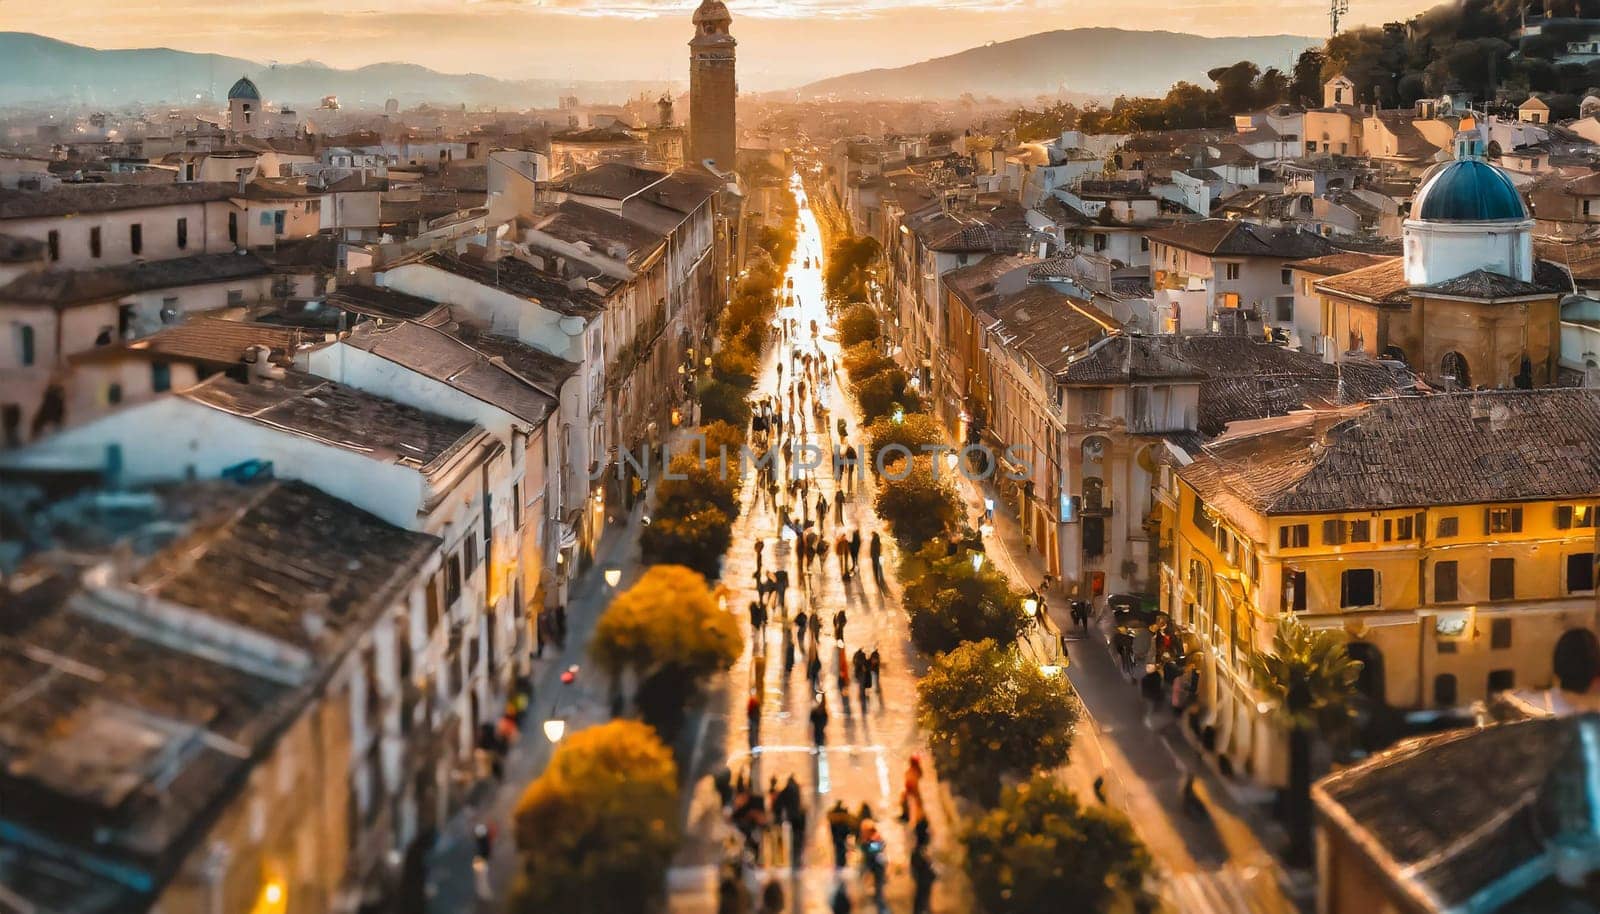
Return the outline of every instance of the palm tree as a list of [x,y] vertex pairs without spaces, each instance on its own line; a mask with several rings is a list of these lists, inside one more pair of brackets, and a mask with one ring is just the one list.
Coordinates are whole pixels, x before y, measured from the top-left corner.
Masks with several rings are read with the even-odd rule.
[[1314,733],[1328,736],[1341,732],[1348,724],[1353,713],[1352,700],[1363,664],[1349,656],[1344,639],[1334,631],[1309,628],[1292,614],[1285,614],[1278,622],[1271,653],[1255,652],[1249,659],[1255,684],[1274,707],[1278,720],[1289,730],[1290,748],[1287,812],[1290,839],[1289,864],[1303,867],[1311,862],[1311,740]]

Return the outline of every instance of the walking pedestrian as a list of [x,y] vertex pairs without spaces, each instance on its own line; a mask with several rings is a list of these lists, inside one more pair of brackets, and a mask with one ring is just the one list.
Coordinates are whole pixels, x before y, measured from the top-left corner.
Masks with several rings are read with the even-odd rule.
[[816,503],[817,521],[819,531],[825,529],[828,511],[828,501],[824,493],[819,492]]
[[754,546],[756,561],[756,574],[760,576],[763,566],[763,557],[765,545],[765,540],[759,537],[755,542]]
[[751,689],[747,701],[747,722],[750,742],[753,746],[759,739],[759,734],[761,707],[760,699],[757,691]]
[[760,914],[782,914],[785,906],[785,895],[781,884],[775,877],[768,880],[763,890],[761,903]]
[[732,772],[725,764],[712,775],[713,786],[718,795],[721,806],[725,813],[731,810],[733,797]]
[[862,854],[862,870],[873,878],[874,900],[879,911],[884,910],[884,894],[887,868],[886,845],[884,837],[871,819],[865,819],[860,828],[859,847]]
[[859,570],[859,556],[863,543],[863,539],[859,527],[852,530],[849,541],[849,549],[851,569],[852,573],[857,573]]
[[869,546],[869,554],[876,584],[882,587],[885,583],[881,560],[882,548],[880,533],[875,530],[872,534]]
[[[841,530],[836,537],[834,544],[834,551],[839,565],[841,580],[847,583],[850,579],[851,571],[849,559],[849,540]],[[843,501],[836,501],[840,505]]]
[[880,676],[881,664],[880,653],[875,646],[870,654],[868,659],[871,676],[874,687],[881,691],[881,680]]
[[767,654],[763,651],[754,655],[752,662],[752,687],[759,693],[764,689],[764,685],[767,661]]
[[839,799],[826,815],[834,852],[836,868],[844,868],[847,862],[848,840],[855,831],[855,819],[846,808],[843,801]]
[[[815,746],[820,747],[825,743],[825,732],[829,717],[826,707],[825,698],[819,690],[816,695],[812,709],[809,716]],[[820,658],[814,660],[820,673]]]
[[[807,674],[811,687],[814,692],[818,691],[822,666],[819,654],[814,644],[808,653]],[[815,708],[813,714],[813,722],[815,715]]]
[[813,640],[815,641],[820,639],[821,621],[820,612],[813,612],[810,619],[810,630]]
[[837,610],[833,617],[833,630],[835,640],[842,642],[844,638],[844,632],[848,620],[844,608]]
[[847,492],[854,494],[856,476],[859,471],[858,464],[858,453],[854,447],[851,445],[846,447],[844,454],[845,474],[845,488]]
[[930,909],[932,886],[937,876],[926,847],[919,847],[913,851],[909,864],[914,887],[912,906],[912,914],[929,914]]
[[834,510],[834,517],[836,526],[842,527],[844,522],[844,499],[836,491],[836,496],[833,502]]
[[786,594],[789,584],[789,577],[787,569],[779,568],[774,575],[774,582],[776,587],[776,591],[777,600],[780,611],[786,613]]

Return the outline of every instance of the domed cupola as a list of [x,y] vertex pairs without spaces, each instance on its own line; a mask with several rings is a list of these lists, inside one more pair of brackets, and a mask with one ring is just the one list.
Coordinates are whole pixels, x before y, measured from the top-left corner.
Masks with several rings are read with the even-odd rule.
[[261,95],[255,83],[247,77],[242,77],[229,89],[228,98],[232,100],[236,99],[243,100],[260,101]]
[[1531,233],[1534,222],[1520,192],[1505,171],[1481,159],[1481,143],[1475,134],[1463,134],[1457,141],[1457,159],[1430,169],[1413,199],[1410,217],[1404,223],[1405,274],[1411,285],[1430,285],[1481,269],[1527,281],[1531,280],[1533,262]]

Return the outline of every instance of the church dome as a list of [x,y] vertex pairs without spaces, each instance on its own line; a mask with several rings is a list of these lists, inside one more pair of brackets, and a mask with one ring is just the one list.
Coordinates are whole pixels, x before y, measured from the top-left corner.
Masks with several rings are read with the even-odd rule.
[[227,95],[230,100],[238,99],[259,101],[261,97],[258,89],[254,82],[247,77],[241,77],[232,87]]
[[1530,217],[1519,191],[1505,173],[1498,168],[1480,160],[1468,158],[1454,161],[1437,170],[1422,186],[1413,201],[1412,219],[1433,222],[1520,222]]

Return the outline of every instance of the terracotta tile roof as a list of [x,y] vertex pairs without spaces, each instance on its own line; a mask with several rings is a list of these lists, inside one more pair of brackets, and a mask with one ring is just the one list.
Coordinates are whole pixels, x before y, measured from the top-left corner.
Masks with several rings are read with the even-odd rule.
[[[1585,713],[1452,731],[1411,740],[1324,779],[1313,790],[1320,818],[1350,838],[1355,851],[1366,857],[1373,873],[1410,896],[1417,910],[1467,910],[1479,895],[1519,871],[1555,872],[1566,848],[1587,846],[1600,837],[1593,824],[1600,811],[1584,786],[1600,776],[1590,747],[1600,724],[1600,714]],[[1501,897],[1493,909],[1508,914],[1593,910],[1595,897],[1590,885],[1565,886],[1551,875],[1517,885],[1512,897]]]
[[1117,335],[1094,346],[1083,356],[1074,360],[1063,370],[1057,370],[1056,377],[1058,382],[1068,386],[1106,386],[1152,381],[1198,380],[1206,376],[1202,370],[1169,353],[1158,338],[1140,335]]
[[1385,259],[1375,265],[1331,276],[1314,282],[1314,290],[1377,305],[1395,307],[1410,306],[1409,283],[1405,280],[1404,259],[1397,257]]
[[1554,388],[1529,391],[1466,392],[1394,399],[1315,413],[1305,413],[1231,429],[1180,473],[1207,501],[1236,501],[1261,514],[1298,514],[1491,503],[1534,499],[1592,498],[1600,494],[1600,390]]
[[1333,276],[1352,272],[1392,260],[1388,255],[1349,251],[1342,251],[1336,253],[1294,262],[1291,266],[1295,269],[1325,276]]
[[[1415,288],[1416,293],[1484,300],[1494,300],[1546,296],[1571,290],[1547,270],[1542,278],[1536,271],[1534,283],[1486,270],[1479,269],[1448,280]],[[1566,273],[1555,268],[1563,280]]]
[[1295,229],[1276,229],[1236,220],[1209,219],[1196,222],[1179,224],[1147,233],[1150,240],[1190,251],[1216,256],[1256,256],[1295,259],[1304,259],[1332,253],[1335,249],[1327,240],[1315,234]]
[[234,182],[194,182],[157,184],[122,184],[104,183],[60,186],[44,191],[0,191],[0,219],[49,217],[140,208],[225,201],[235,194],[237,187]]
[[46,304],[61,307],[111,300],[135,293],[267,276],[272,269],[255,254],[228,252],[165,260],[156,260],[81,270],[54,270],[25,273],[0,289],[0,303]]
[[1031,284],[1018,294],[1002,297],[992,308],[995,319],[989,331],[1001,345],[1026,353],[1045,370],[1054,373],[1067,368],[1075,354],[1118,329],[1117,321],[1090,303],[1077,300],[1047,284]]

